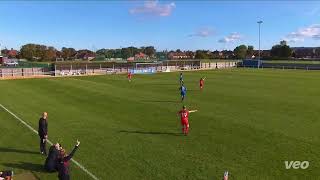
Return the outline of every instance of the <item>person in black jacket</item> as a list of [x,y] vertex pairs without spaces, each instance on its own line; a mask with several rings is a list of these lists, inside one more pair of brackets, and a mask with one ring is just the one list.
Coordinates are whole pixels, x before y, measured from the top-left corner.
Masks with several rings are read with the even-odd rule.
[[60,144],[58,143],[55,144],[50,147],[48,155],[45,161],[44,167],[46,171],[51,172],[56,172],[58,169],[57,164],[58,166],[58,159],[60,152],[60,151],[62,148]]
[[13,176],[13,171],[0,171],[0,180],[11,180]]
[[78,148],[80,144],[80,143],[77,139],[77,143],[72,151],[68,156],[66,152],[63,148],[60,152],[60,156],[58,160],[59,161],[58,168],[58,176],[59,180],[70,180],[70,161],[73,156]]
[[39,134],[40,140],[40,153],[46,155],[47,155],[46,148],[46,143],[48,136],[48,124],[47,119],[48,115],[47,112],[44,112],[42,116],[39,121],[38,136]]

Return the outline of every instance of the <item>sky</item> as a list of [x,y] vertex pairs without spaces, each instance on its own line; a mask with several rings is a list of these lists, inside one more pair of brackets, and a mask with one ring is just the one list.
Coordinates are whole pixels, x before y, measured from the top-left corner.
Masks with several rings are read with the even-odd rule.
[[286,40],[290,46],[296,47],[305,46],[320,46],[320,1],[280,1],[265,1],[252,0],[248,1],[226,1],[208,0],[204,1],[188,0],[157,0],[141,1],[137,0],[101,1],[25,1],[0,1],[0,41],[1,47],[19,49],[23,45],[29,43],[37,43],[55,47],[59,49],[63,47],[73,47],[77,49],[84,49],[97,50],[103,48],[118,48],[132,46],[140,47],[153,45],[157,50],[195,50],[199,49],[214,50],[232,49],[241,44],[252,45],[258,50],[259,44],[259,26],[257,21],[264,21],[261,25],[261,49],[269,49],[282,40]]

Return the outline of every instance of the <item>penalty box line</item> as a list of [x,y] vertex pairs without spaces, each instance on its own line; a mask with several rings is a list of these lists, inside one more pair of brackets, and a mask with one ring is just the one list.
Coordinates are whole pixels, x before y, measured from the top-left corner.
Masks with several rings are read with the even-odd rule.
[[[0,103],[0,107],[6,111],[10,114],[16,119],[24,125],[30,130],[36,134],[38,134],[38,132],[32,127],[16,115],[1,104]],[[95,175],[90,172],[83,166],[78,162],[72,158],[71,161],[87,174],[93,179],[95,180],[99,180]],[[51,145],[53,145],[53,144],[50,140],[46,141]]]

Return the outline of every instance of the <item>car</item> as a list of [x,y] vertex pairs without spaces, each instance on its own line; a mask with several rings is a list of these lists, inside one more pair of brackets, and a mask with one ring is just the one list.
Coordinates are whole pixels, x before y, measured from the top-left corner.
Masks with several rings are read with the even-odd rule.
[[3,63],[7,66],[17,66],[18,64],[18,62],[14,61],[10,62]]

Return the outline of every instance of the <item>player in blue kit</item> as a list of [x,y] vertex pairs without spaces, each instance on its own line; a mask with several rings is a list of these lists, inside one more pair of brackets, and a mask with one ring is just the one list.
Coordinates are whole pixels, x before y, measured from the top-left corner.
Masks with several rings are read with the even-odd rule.
[[183,85],[184,81],[183,80],[183,75],[184,74],[180,73],[180,86]]
[[181,99],[182,97],[181,101],[183,101],[186,95],[187,89],[184,85],[183,83],[180,88]]

